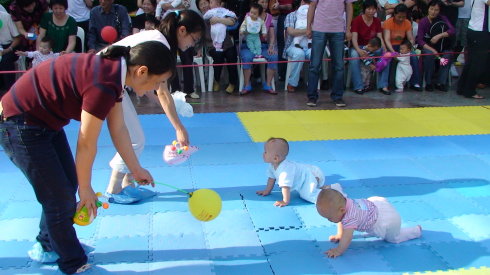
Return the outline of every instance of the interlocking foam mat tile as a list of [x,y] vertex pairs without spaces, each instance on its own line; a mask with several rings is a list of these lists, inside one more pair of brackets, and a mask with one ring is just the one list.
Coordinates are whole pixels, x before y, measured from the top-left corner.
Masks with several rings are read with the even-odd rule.
[[[222,197],[222,210],[217,218],[208,222],[197,221],[189,211],[188,195],[164,185],[145,187],[157,192],[155,197],[130,205],[111,204],[109,209],[100,209],[97,218],[88,226],[75,226],[79,239],[94,249],[87,255],[94,266],[87,274],[257,274],[489,274],[490,258],[490,127],[490,110],[479,107],[397,109],[196,114],[193,118],[182,118],[194,145],[201,147],[188,161],[176,166],[167,165],[162,158],[163,147],[175,138],[175,132],[164,115],[147,115],[139,117],[148,142],[140,158],[143,167],[148,168],[156,181],[177,187],[189,192],[203,188],[213,189]],[[256,191],[265,189],[267,167],[262,158],[264,141],[272,136],[286,137],[290,142],[289,159],[318,166],[323,170],[327,184],[340,183],[349,198],[366,198],[372,196],[385,196],[401,213],[403,226],[421,225],[424,231],[421,238],[395,245],[357,231],[348,250],[338,258],[328,258],[324,253],[337,245],[329,241],[329,236],[336,234],[337,226],[318,214],[315,205],[302,200],[296,192],[292,192],[290,205],[279,209],[273,203],[283,197],[277,185],[269,196],[258,196]],[[0,274],[61,274],[56,265],[42,265],[31,260],[26,253],[36,241],[41,210],[30,183],[0,150],[0,178],[3,184],[0,198]],[[115,151],[105,126],[97,146],[99,153],[94,164],[92,182],[94,191],[104,192],[111,173],[108,163]],[[71,147],[75,148],[79,123],[73,122],[65,128]]]

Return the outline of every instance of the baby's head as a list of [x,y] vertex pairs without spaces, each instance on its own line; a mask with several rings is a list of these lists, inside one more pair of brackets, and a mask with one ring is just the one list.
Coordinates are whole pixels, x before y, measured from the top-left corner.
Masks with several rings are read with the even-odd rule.
[[215,8],[222,7],[222,1],[220,0],[210,0],[209,3],[210,3],[209,5],[211,9]]
[[400,45],[400,53],[402,54],[406,54],[411,52],[412,45],[409,40],[405,39]]
[[341,221],[346,212],[346,199],[341,193],[333,189],[329,188],[327,189],[322,189],[318,196],[316,205],[318,213],[323,217],[334,223],[337,223]]
[[379,37],[375,37],[371,39],[370,39],[367,45],[366,44],[366,49],[370,52],[374,52],[380,49],[382,45]]
[[44,55],[49,54],[52,50],[52,49],[54,42],[52,38],[46,36],[42,38],[39,44],[39,52],[43,54]]
[[145,30],[154,30],[158,28],[159,22],[154,15],[150,14],[146,14],[145,21]]
[[254,20],[258,20],[256,19],[261,15],[263,11],[263,7],[260,5],[256,3],[252,3],[250,6],[249,16]]
[[288,154],[289,150],[289,145],[287,141],[285,139],[281,138],[275,138],[271,137],[265,144],[264,147],[264,151],[263,156],[264,162],[269,163],[276,164],[280,163],[285,159]]

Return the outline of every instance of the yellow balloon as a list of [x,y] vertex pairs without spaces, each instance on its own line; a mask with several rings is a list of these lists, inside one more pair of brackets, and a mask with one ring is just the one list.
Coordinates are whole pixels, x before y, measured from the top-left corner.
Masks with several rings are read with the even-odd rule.
[[222,206],[222,202],[221,198],[218,193],[212,190],[208,189],[200,189],[191,193],[188,202],[189,207],[190,211],[194,217],[198,220],[203,221],[210,221],[216,218],[219,214],[221,210]]

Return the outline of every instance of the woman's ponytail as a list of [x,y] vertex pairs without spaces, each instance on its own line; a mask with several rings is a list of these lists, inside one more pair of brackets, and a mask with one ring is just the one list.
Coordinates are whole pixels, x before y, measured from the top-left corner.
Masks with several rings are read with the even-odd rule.
[[131,47],[127,46],[119,46],[111,45],[101,52],[100,56],[103,58],[110,59],[116,59],[122,57],[126,58],[124,59],[129,59]]

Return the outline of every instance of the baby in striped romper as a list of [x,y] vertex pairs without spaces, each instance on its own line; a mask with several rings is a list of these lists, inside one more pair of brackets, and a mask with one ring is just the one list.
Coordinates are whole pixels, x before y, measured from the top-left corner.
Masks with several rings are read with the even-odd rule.
[[369,236],[375,236],[383,239],[388,242],[395,243],[399,243],[416,238],[419,238],[422,234],[422,229],[420,225],[411,227],[401,228],[401,217],[395,208],[390,204],[386,198],[380,197],[371,197],[367,199],[354,199],[346,198],[339,192],[333,189],[323,189],[318,196],[316,207],[320,215],[332,222],[337,223],[338,227],[337,234],[329,237],[330,242],[339,242],[338,246],[327,251],[326,254],[330,257],[334,258],[339,256],[344,253],[349,246],[352,240],[354,231],[367,232]]

